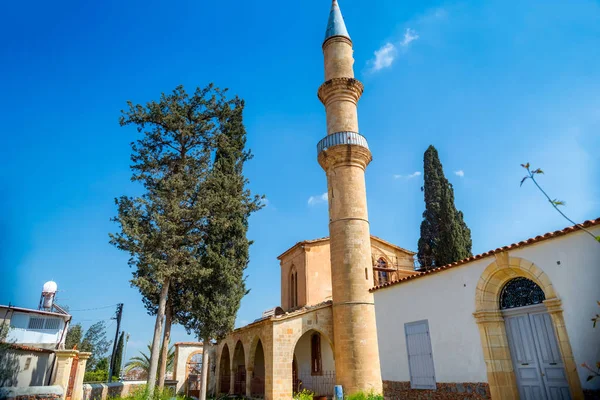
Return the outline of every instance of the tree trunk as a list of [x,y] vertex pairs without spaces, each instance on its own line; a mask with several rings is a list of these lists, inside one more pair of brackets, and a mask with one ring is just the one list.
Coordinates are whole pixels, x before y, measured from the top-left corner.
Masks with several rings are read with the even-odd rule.
[[204,339],[203,346],[202,366],[201,377],[200,400],[206,400],[208,384],[207,380],[208,376],[209,361],[210,343],[210,339]]
[[161,355],[160,359],[160,363],[158,377],[158,387],[161,392],[164,388],[165,378],[168,360],[168,352],[170,340],[170,336],[172,321],[172,308],[168,300],[165,312],[165,324]]
[[158,366],[158,362],[160,347],[160,339],[162,335],[163,320],[164,316],[169,286],[169,278],[166,278],[162,286],[160,296],[154,331],[151,354],[150,359],[150,363],[147,383],[148,397],[153,398],[154,390],[156,383],[156,378]]

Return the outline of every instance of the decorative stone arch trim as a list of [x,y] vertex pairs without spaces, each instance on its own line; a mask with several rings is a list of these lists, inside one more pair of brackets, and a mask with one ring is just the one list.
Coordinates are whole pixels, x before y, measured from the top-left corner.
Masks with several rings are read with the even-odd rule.
[[476,290],[474,316],[479,328],[491,395],[493,400],[519,399],[519,395],[511,357],[503,315],[500,310],[500,294],[505,284],[513,278],[522,277],[529,279],[537,284],[544,292],[546,299],[544,303],[551,317],[565,367],[572,397],[576,400],[584,398],[574,358],[566,330],[561,302],[549,278],[543,270],[530,261],[517,257],[510,257],[508,252],[495,254],[496,260],[485,269],[480,278]]
[[200,354],[203,354],[203,350],[197,350],[189,354],[186,360],[186,365],[190,363],[193,356]]

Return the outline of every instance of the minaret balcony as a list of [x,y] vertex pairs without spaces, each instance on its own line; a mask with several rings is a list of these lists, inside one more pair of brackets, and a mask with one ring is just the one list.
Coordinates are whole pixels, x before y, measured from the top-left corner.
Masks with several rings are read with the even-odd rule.
[[332,101],[352,101],[355,105],[362,95],[364,88],[363,84],[356,79],[343,77],[341,78],[333,78],[323,83],[318,90],[318,96],[322,103],[326,106]]
[[325,150],[326,150],[335,146],[344,145],[354,145],[363,147],[368,150],[369,149],[368,144],[366,138],[358,133],[354,132],[338,132],[327,136],[320,141],[317,146],[317,152],[318,154]]

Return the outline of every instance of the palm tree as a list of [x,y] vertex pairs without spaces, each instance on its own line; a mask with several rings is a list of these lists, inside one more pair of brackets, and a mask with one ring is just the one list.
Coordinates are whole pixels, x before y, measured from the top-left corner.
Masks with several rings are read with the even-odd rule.
[[[147,374],[150,368],[150,362],[151,344],[146,345],[148,349],[148,353],[141,351],[139,353],[140,355],[130,358],[124,368],[125,373],[127,373],[133,369],[139,369],[143,371]],[[171,345],[168,351],[167,362],[167,371],[172,371],[175,359],[175,353],[173,345]],[[159,365],[160,363],[160,357],[159,359]]]

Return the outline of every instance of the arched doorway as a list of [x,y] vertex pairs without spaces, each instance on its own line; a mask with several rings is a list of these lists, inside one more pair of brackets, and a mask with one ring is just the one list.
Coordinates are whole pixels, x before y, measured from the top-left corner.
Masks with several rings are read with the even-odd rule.
[[253,374],[251,380],[251,394],[253,398],[264,398],[265,392],[265,363],[264,350],[260,338],[256,347],[254,358],[254,365]]
[[186,396],[199,398],[200,396],[201,383],[202,371],[202,364],[203,356],[202,352],[196,352],[191,354],[187,361],[186,366],[186,384],[187,384],[185,392]]
[[296,344],[292,362],[293,386],[292,391],[294,393],[307,389],[315,393],[316,396],[330,396],[333,390],[335,383],[335,367],[333,351],[328,337],[319,331],[313,330],[309,330],[301,336]]
[[536,399],[577,399],[584,398],[565,324],[561,302],[552,283],[544,271],[530,261],[516,257],[510,257],[507,251],[495,254],[496,260],[487,267],[482,274],[477,285],[474,317],[478,325],[492,400],[509,398]]
[[229,394],[230,392],[231,373],[230,354],[229,349],[227,344],[225,344],[222,350],[221,355],[219,366],[219,392],[222,393]]
[[246,377],[245,354],[244,349],[241,341],[238,341],[234,350],[233,365],[232,371],[234,375],[234,387],[233,394],[242,396],[246,396]]
[[571,398],[565,370],[550,316],[543,302],[545,298],[544,292],[535,282],[523,277],[517,277],[507,282],[502,289],[500,296],[500,306],[505,322],[510,352],[520,397],[524,399],[555,399],[566,400]]

